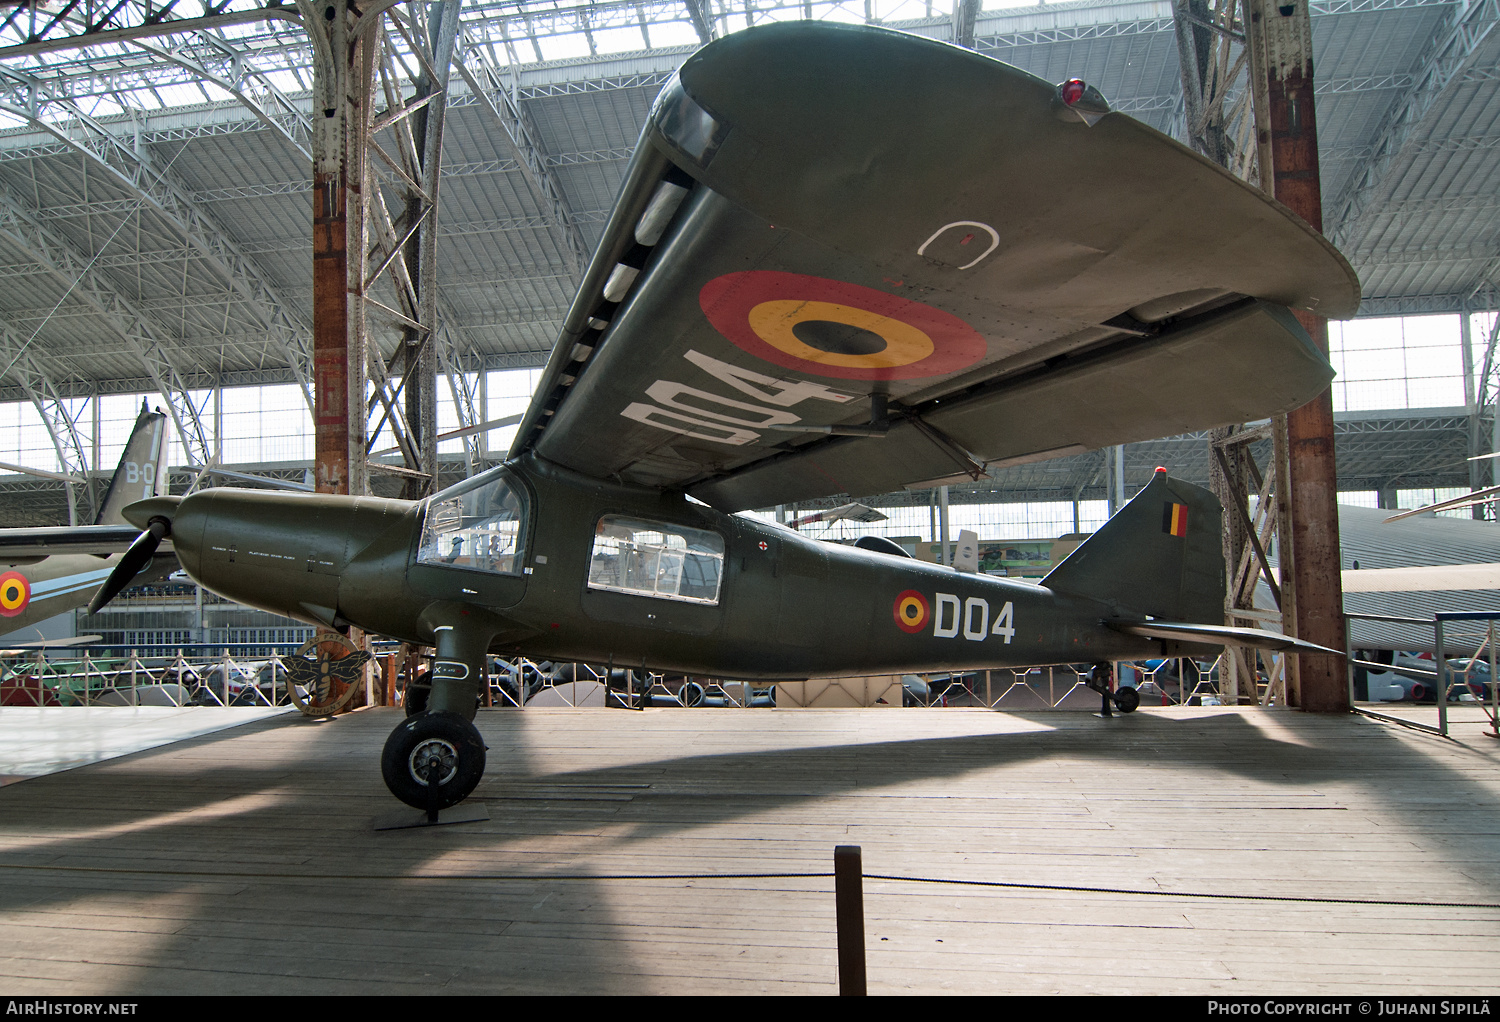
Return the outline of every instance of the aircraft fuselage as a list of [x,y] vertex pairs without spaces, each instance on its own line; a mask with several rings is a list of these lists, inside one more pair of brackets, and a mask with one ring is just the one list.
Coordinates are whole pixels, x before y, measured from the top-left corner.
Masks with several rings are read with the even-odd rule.
[[[805,538],[786,528],[719,512],[676,495],[589,480],[533,457],[509,464],[506,475],[523,495],[524,525],[502,571],[477,569],[471,555],[420,557],[428,502],[216,488],[184,499],[173,515],[173,544],[185,570],[209,589],[238,602],[328,626],[356,625],[372,632],[442,648],[445,627],[486,636],[489,652],[747,679],[777,679],[1121,659],[1152,655],[1160,644],[1112,631],[1101,624],[1112,608],[1036,585]],[[647,583],[604,557],[598,538],[621,521],[632,523],[680,529],[706,551],[683,559],[666,546]],[[640,591],[673,573],[674,592],[664,595]],[[607,554],[621,560],[621,543],[610,541]]]
[[[53,554],[46,556],[0,560],[0,635],[16,632],[86,604],[90,596],[109,575],[119,560],[119,555]],[[176,563],[170,554],[158,554],[151,565],[135,578],[135,585],[163,580],[176,569]],[[16,639],[27,639],[33,636],[19,635]]]

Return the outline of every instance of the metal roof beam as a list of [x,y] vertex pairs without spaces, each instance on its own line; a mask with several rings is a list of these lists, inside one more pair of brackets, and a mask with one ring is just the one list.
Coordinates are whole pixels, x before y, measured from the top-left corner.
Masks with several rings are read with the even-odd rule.
[[1405,296],[1366,296],[1362,298],[1361,307],[1356,318],[1360,319],[1415,315],[1459,313],[1468,297],[1462,292]]
[[[12,13],[0,21],[0,41],[17,40],[11,45],[0,47],[0,60],[17,58],[90,46],[98,46],[199,29],[211,29],[278,19],[301,24],[294,9],[280,7],[277,3],[262,4],[254,0],[225,0],[215,3],[204,0],[202,16],[185,18],[172,12],[173,4],[132,2],[91,4],[78,13],[76,4],[70,4],[61,13],[53,14],[39,4],[17,3]],[[45,25],[36,25],[39,16],[48,20]]]
[[0,231],[10,242],[28,253],[60,282],[69,297],[86,303],[118,332],[142,362],[169,407],[189,457],[196,464],[207,464],[214,452],[187,387],[164,346],[170,331],[144,314],[120,294],[114,285],[93,270],[89,257],[30,217],[28,208],[6,189],[0,192]]
[[709,0],[683,0],[694,28],[703,44],[711,42],[716,36],[713,11]]
[[971,49],[975,48],[975,26],[980,4],[979,0],[956,0],[953,6],[951,25],[951,41],[959,46]]
[[195,60],[153,43],[136,43],[140,48],[163,60],[184,68],[232,95],[238,103],[250,111],[258,121],[275,134],[311,165],[312,159],[310,146],[311,124],[297,102],[277,88],[265,74],[251,63],[251,55],[207,33],[200,36],[224,51],[228,75],[212,70],[206,62]]
[[[94,480],[88,476],[91,447],[85,443],[77,427],[76,415],[69,410],[67,400],[59,392],[50,374],[30,348],[35,336],[24,340],[9,323],[0,322],[0,357],[5,367],[0,376],[9,375],[16,380],[46,425],[58,460],[59,470],[62,474],[89,479],[88,483],[80,488],[71,483],[66,486],[70,525],[91,524],[96,516],[98,496]],[[79,416],[86,404],[80,404]]]
[[1500,0],[1458,0],[1439,26],[1424,53],[1410,88],[1396,100],[1379,132],[1374,155],[1352,179],[1336,201],[1328,205],[1333,215],[1325,219],[1332,226],[1327,235],[1341,248],[1356,246],[1368,225],[1361,219],[1387,198],[1410,160],[1405,149],[1440,95],[1467,72],[1481,45],[1500,20]]
[[[1429,155],[1446,152],[1475,152],[1500,148],[1500,134],[1476,135],[1431,139],[1409,145],[1407,151],[1410,156]],[[1375,154],[1375,146],[1371,145],[1329,147],[1320,154],[1324,162],[1336,160],[1370,160]]]
[[469,36],[461,26],[454,52],[454,65],[475,96],[481,100],[481,107],[502,130],[511,143],[526,171],[526,176],[544,210],[548,212],[558,228],[565,256],[576,279],[580,278],[591,254],[573,218],[560,183],[540,143],[538,132],[521,103],[507,86],[481,40]]
[[[243,254],[220,228],[202,212],[168,176],[165,170],[156,169],[146,150],[110,132],[68,98],[49,96],[41,89],[31,89],[24,109],[0,100],[0,110],[27,120],[33,126],[51,135],[129,191],[137,195],[179,233],[258,316],[267,328],[268,338],[290,365],[312,408],[310,328],[293,317],[288,306],[271,287],[255,263]],[[71,118],[65,127],[43,119],[43,115],[56,110]]]
[[1496,247],[1494,241],[1476,242],[1465,245],[1455,245],[1439,240],[1432,242],[1420,243],[1394,248],[1377,245],[1357,250],[1347,255],[1361,267],[1372,266],[1402,265],[1410,263],[1420,263],[1424,265],[1464,261],[1479,261],[1488,263],[1495,255]]

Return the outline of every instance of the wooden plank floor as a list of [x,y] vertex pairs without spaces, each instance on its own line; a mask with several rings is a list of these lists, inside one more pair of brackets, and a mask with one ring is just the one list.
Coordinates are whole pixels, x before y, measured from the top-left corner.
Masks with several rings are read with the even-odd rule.
[[[730,878],[730,873],[830,873],[835,844],[860,844],[867,874],[1032,885],[999,888],[867,879],[866,921],[871,992],[1455,995],[1492,992],[1500,937],[1500,744],[1467,726],[1455,743],[1355,717],[1329,719],[1259,709],[1150,709],[1108,721],[1078,713],[1009,714],[970,710],[545,710],[481,712],[491,765],[479,789],[492,821],[424,830],[374,832],[371,821],[397,807],[378,778],[377,754],[396,713],[370,710],[329,722],[280,717],[0,789],[0,990],[13,994],[291,993],[835,993],[832,878]],[[626,874],[699,873],[692,879],[613,879]]]

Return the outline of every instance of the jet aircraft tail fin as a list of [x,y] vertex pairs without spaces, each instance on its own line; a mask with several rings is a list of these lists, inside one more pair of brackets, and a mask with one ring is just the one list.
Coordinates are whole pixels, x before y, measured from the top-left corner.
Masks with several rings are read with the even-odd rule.
[[1044,578],[1043,585],[1060,592],[1086,597],[1111,604],[1119,617],[1139,619],[1141,615],[1165,621],[1222,625],[1226,582],[1221,536],[1222,507],[1210,490],[1167,476],[1165,469],[1158,469],[1152,481],[1091,537],[1071,553]]
[[127,504],[167,493],[167,446],[170,435],[167,426],[168,416],[163,412],[150,410],[145,401],[102,502],[94,525],[129,524],[121,511]]

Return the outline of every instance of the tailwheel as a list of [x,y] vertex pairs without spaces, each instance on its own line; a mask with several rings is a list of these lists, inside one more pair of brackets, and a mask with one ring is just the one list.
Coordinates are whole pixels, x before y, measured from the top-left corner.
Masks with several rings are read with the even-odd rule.
[[1137,709],[1140,702],[1139,692],[1133,687],[1123,687],[1113,692],[1113,700],[1117,709],[1123,713],[1131,713]]
[[[477,728],[457,713],[438,711],[411,717],[397,726],[385,743],[381,763],[383,777],[390,791],[401,801],[414,808],[431,810],[448,808],[462,802],[476,787],[484,772],[486,762],[485,747]],[[429,781],[435,781],[436,791],[432,791]]]

